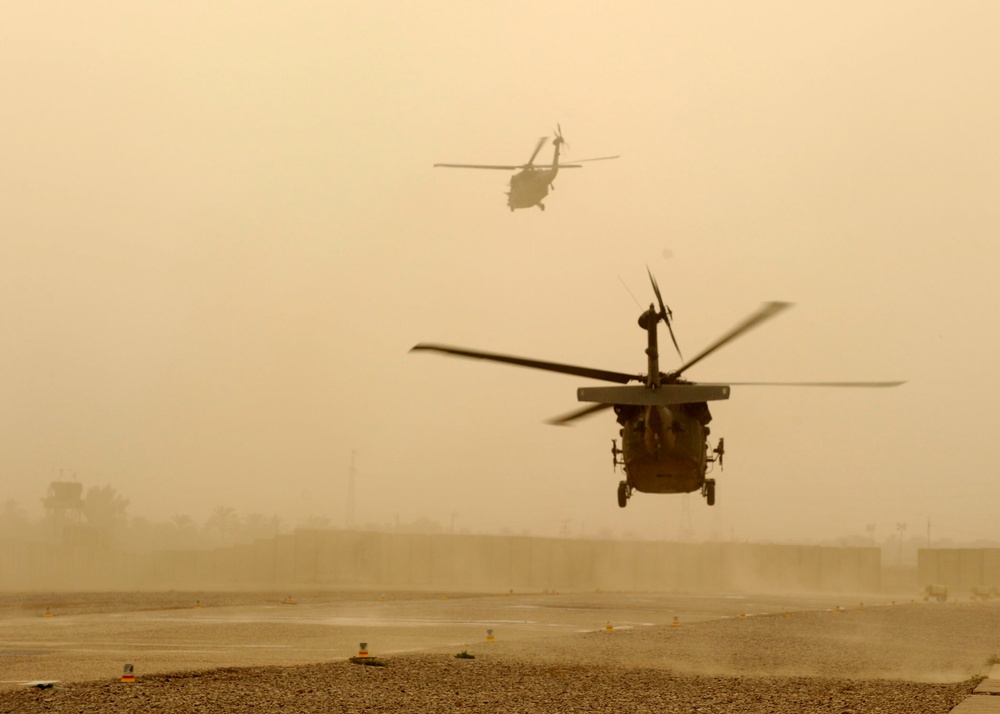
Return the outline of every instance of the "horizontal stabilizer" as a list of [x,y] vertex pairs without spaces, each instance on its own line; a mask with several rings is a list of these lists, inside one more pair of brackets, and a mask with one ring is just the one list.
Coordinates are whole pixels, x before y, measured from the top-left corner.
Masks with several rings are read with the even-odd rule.
[[703,402],[728,399],[730,392],[728,385],[667,384],[654,391],[646,386],[634,385],[611,387],[582,387],[577,390],[578,401],[595,403],[644,406],[653,405],[666,406],[678,404]]

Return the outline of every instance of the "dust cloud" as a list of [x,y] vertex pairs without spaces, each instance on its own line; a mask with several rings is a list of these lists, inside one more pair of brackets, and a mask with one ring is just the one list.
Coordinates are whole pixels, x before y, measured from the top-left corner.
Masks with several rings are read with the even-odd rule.
[[[993,32],[1000,10],[991,4],[853,3],[816,7],[778,0],[749,5],[666,3],[580,8],[574,3],[436,4],[175,3],[154,8],[111,0],[94,5],[17,3],[0,33],[0,71],[5,91],[0,246],[0,375],[4,550],[136,553],[249,547],[306,530],[587,541],[880,548],[882,566],[916,567],[918,549],[996,542],[991,455],[976,435],[1000,399],[991,311],[997,250],[998,101],[991,89],[1000,61]],[[646,363],[636,304],[652,301],[646,266],[658,277],[684,354],[694,354],[766,300],[793,300],[796,308],[699,364],[689,377],[706,381],[907,379],[891,392],[733,387],[731,399],[713,406],[712,436],[725,436],[728,449],[713,508],[698,497],[644,496],[616,507],[617,474],[606,456],[618,426],[596,416],[569,430],[545,427],[543,420],[574,408],[582,379],[408,354],[418,341],[436,341],[634,373]],[[433,168],[443,161],[520,165],[559,126],[565,158],[621,155],[560,174],[544,210],[507,210],[507,173]],[[80,483],[91,513],[67,509],[62,524],[44,503],[53,482]]]

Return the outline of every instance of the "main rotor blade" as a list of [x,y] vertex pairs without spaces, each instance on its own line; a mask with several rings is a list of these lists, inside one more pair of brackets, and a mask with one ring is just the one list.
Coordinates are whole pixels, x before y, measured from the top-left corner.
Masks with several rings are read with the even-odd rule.
[[531,165],[544,144],[547,140],[547,137],[540,137],[537,144],[526,165]]
[[575,159],[571,162],[575,164],[578,163],[597,161],[617,159],[621,155],[616,155],[614,156],[610,156],[591,158],[579,159]]
[[522,168],[535,170],[550,169],[556,168],[560,169],[577,168],[581,168],[583,167],[576,164],[534,164],[534,165],[517,168]]
[[481,169],[512,170],[516,170],[524,167],[517,165],[475,165],[465,164],[443,163],[435,163],[434,167],[466,168]]
[[609,371],[517,357],[506,355],[435,344],[420,343],[412,347],[410,351],[433,351],[452,355],[497,362],[595,379],[623,384],[633,381],[641,381],[641,376]]
[[733,328],[721,338],[675,371],[670,373],[671,377],[676,378],[683,372],[714,352],[723,346],[786,309],[791,307],[791,303],[783,302],[770,302],[762,305],[757,311]]
[[678,355],[682,361],[684,359],[672,329],[672,312],[666,306],[663,300],[655,278],[647,265],[647,271],[649,276],[656,296],[660,306],[660,316],[668,327],[668,330]]
[[501,170],[542,169],[548,169],[557,168],[561,169],[568,168],[581,168],[581,166],[575,164],[564,164],[512,165],[479,165],[446,163],[435,163],[433,167],[463,168]]
[[[899,381],[874,381],[852,382],[730,382],[720,383],[729,386],[778,386],[801,387],[875,388],[890,388],[900,386],[906,383],[906,379]],[[698,382],[698,385],[709,385],[713,383]]]
[[599,403],[590,405],[586,407],[546,421],[550,425],[564,426],[580,418],[591,415],[612,407],[614,405]]

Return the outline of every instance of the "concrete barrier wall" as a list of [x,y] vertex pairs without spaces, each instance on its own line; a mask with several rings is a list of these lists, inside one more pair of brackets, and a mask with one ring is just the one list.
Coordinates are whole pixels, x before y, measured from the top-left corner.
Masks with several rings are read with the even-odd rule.
[[295,549],[296,537],[289,535],[280,535],[276,537],[275,550],[275,562],[271,584],[278,586],[295,582]]
[[969,593],[974,588],[984,584],[983,569],[983,550],[978,549],[959,550],[959,588],[962,593]]
[[823,582],[822,573],[821,546],[799,546],[799,566],[798,571],[799,583],[803,589],[808,591],[821,590]]
[[[75,589],[324,588],[406,588],[418,590],[446,589],[496,592],[517,591],[784,592],[879,592],[880,582],[880,551],[875,548],[842,548],[714,542],[701,544],[637,541],[598,541],[510,536],[417,535],[327,530],[302,530],[249,544],[198,551],[169,551],[141,554],[92,549],[59,549],[46,544],[19,544],[0,555],[0,588],[11,590]],[[958,588],[1000,582],[1000,552],[939,551],[921,556],[920,573],[929,582],[954,582]]]
[[953,590],[960,589],[961,571],[960,552],[952,549],[940,551],[938,557],[938,579],[937,583],[946,585]]
[[982,564],[983,572],[983,580],[982,584],[986,586],[1000,588],[1000,549],[983,549],[983,556]]
[[939,579],[939,556],[941,551],[936,549],[932,550],[918,550],[918,557],[917,574],[918,582],[924,586],[932,584],[942,584]]
[[918,553],[918,578],[921,587],[931,584],[943,585],[949,588],[950,594],[959,597],[969,596],[973,588],[981,586],[1000,587],[1000,549],[920,549]]
[[859,567],[862,586],[862,590],[870,592],[882,592],[882,585],[881,550],[874,548],[868,548],[866,549],[860,549],[860,562]]
[[294,535],[294,578],[292,582],[299,585],[312,585],[317,584],[317,573],[318,541],[322,531],[297,531]]
[[721,548],[721,570],[724,574],[723,589],[741,591],[752,590],[760,577],[760,569],[757,548],[748,544],[730,543]]

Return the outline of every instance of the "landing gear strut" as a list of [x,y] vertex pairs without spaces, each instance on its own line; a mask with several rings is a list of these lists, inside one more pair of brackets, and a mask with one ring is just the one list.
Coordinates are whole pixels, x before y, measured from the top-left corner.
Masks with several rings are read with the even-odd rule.
[[620,508],[626,507],[628,498],[630,498],[632,489],[626,481],[621,481],[618,486],[618,490],[617,494],[618,498],[618,504]]
[[702,487],[701,492],[706,499],[708,506],[713,506],[715,503],[715,487],[716,483],[714,479],[706,479]]

